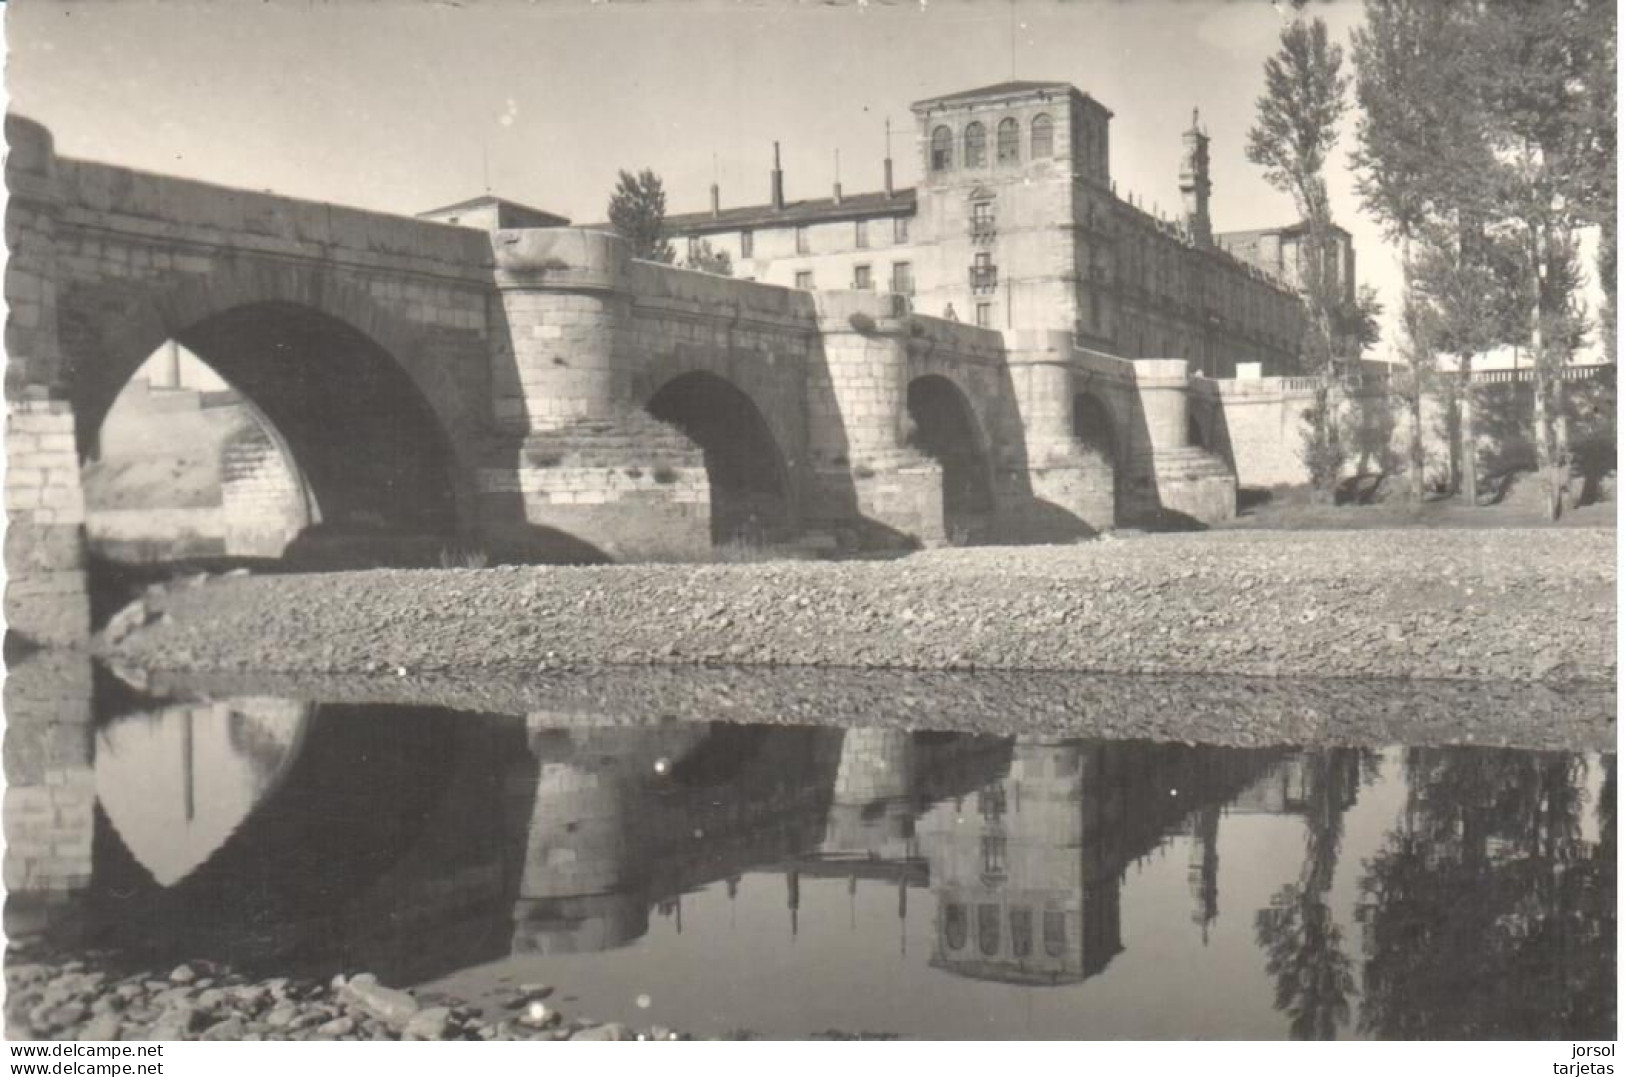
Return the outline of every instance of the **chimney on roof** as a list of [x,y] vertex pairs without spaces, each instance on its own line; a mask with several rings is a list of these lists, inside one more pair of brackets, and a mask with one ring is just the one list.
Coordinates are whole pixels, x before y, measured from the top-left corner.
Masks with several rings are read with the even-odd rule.
[[834,153],[835,168],[833,190],[833,201],[836,206],[842,204],[842,188],[840,180],[840,158],[839,151],[837,148]]
[[890,152],[890,122],[888,117],[885,124],[886,138],[886,151],[883,168],[884,178],[884,194],[889,198],[894,195],[893,176],[893,164]]
[[780,152],[779,143],[774,141],[774,167],[772,173],[772,184],[771,199],[773,210],[782,211],[785,207],[783,173],[780,164]]
[[710,194],[711,214],[714,219],[720,216],[720,189],[718,184],[714,181],[710,187]]

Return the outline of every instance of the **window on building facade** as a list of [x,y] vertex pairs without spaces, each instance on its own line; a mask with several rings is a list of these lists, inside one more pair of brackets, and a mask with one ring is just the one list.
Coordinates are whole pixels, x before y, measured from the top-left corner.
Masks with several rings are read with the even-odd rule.
[[749,230],[745,230],[741,232],[740,240],[741,258],[749,258],[753,257],[754,244],[753,241],[753,233]]
[[1019,123],[1013,118],[1006,118],[999,123],[997,130],[997,161],[1001,166],[1019,162],[1019,148],[1020,138]]
[[947,126],[939,126],[932,132],[931,147],[931,171],[945,171],[953,168],[953,134]]
[[983,863],[982,874],[985,878],[992,879],[1004,877],[1007,873],[1005,863],[1007,848],[1007,838],[1001,834],[984,834],[981,839],[981,847]]
[[855,221],[855,246],[860,249],[869,247],[868,238],[868,222],[864,220]]
[[987,202],[976,202],[971,206],[971,234],[973,239],[989,239],[995,234],[995,224],[992,204]]
[[984,126],[978,122],[973,122],[966,127],[964,134],[964,164],[967,169],[984,166],[986,162],[986,135]]
[[803,290],[812,290],[814,286],[812,271],[797,271],[795,275],[795,288]]
[[1043,914],[1043,940],[1046,954],[1052,957],[1058,957],[1065,953],[1066,945],[1066,923],[1064,911],[1046,909]]
[[977,303],[975,311],[975,323],[978,327],[985,328],[991,328],[992,320],[992,304],[988,303]]
[[968,939],[968,921],[965,906],[955,903],[949,903],[944,909],[944,938],[949,950],[958,950],[964,947]]
[[990,252],[982,251],[976,253],[970,272],[970,283],[973,294],[987,294],[993,292],[997,285],[997,269],[991,261],[992,256]]
[[893,238],[895,243],[903,244],[909,242],[909,219],[905,217],[898,217],[893,219]]
[[853,288],[857,290],[870,290],[872,286],[871,268],[867,265],[859,265],[854,267]]
[[892,292],[902,295],[914,295],[914,284],[911,263],[905,262],[893,263],[892,270]]
[[1000,907],[991,903],[977,906],[977,937],[978,947],[982,954],[988,956],[995,956],[1000,951]]
[[1036,160],[1053,156],[1053,121],[1048,114],[1040,114],[1031,121],[1031,157]]
[[1011,908],[1010,913],[1011,943],[1013,956],[1021,958],[1031,956],[1033,949],[1033,921],[1031,908]]
[[808,231],[806,227],[797,227],[795,231],[795,249],[798,254],[804,254],[809,253],[810,248],[809,243]]

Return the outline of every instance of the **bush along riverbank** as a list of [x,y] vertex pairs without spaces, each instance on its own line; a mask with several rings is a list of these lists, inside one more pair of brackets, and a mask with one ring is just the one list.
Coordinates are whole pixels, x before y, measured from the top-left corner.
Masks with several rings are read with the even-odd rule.
[[1026,670],[1328,678],[1412,678],[1611,683],[1616,673],[1615,545],[1612,531],[1393,531],[1347,532],[1219,532],[1138,536],[1068,546],[935,550],[888,562],[494,568],[202,578],[154,589],[111,620],[97,647],[120,664],[146,669],[406,675],[447,670],[532,671],[571,665],[817,666],[905,670]]

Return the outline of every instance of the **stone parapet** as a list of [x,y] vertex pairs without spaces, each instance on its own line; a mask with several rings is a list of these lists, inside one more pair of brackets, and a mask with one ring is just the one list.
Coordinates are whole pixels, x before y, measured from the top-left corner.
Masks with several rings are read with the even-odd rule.
[[487,235],[455,226],[218,185],[78,160],[60,160],[56,171],[65,223],[104,231],[110,226],[124,233],[162,238],[169,247],[203,246],[300,253],[318,244],[334,259],[474,282],[489,281],[491,254]]

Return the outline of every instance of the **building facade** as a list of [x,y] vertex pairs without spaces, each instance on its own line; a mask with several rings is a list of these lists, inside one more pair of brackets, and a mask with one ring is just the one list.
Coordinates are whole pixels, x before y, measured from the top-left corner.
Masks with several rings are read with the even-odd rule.
[[[1231,251],[1231,237],[1214,234],[1209,213],[1208,137],[1195,116],[1184,135],[1180,177],[1184,206],[1178,219],[1164,218],[1117,194],[1111,173],[1111,110],[1071,85],[1058,82],[1011,82],[919,101],[912,106],[922,182],[915,188],[894,189],[888,157],[883,191],[844,195],[838,184],[829,198],[787,202],[782,171],[775,162],[768,204],[724,209],[713,187],[711,211],[671,216],[667,223],[681,255],[697,253],[702,242],[729,255],[736,276],[793,288],[889,292],[906,297],[915,310],[1002,331],[1069,331],[1083,348],[1122,358],[1182,358],[1207,377],[1233,377],[1239,363],[1258,363],[1266,374],[1295,370],[1304,317],[1293,278],[1292,229],[1278,230],[1269,251],[1257,232],[1251,245]],[[1352,289],[1353,255],[1342,233],[1348,280]]]

